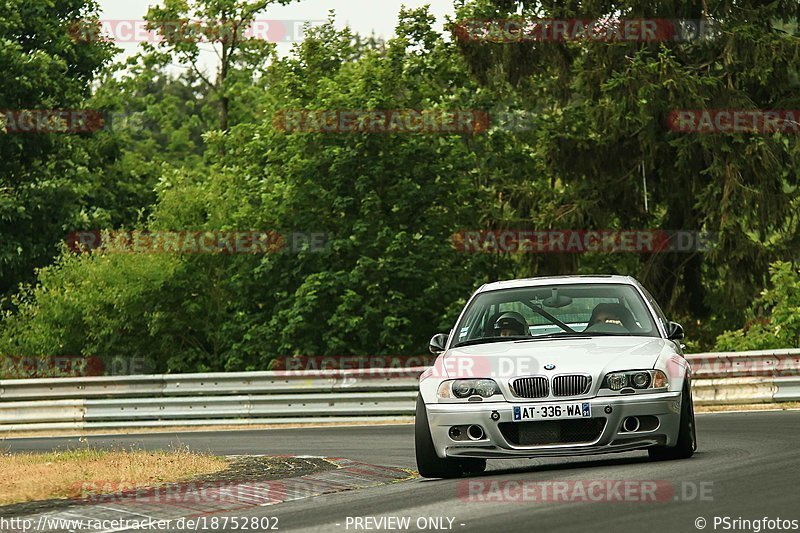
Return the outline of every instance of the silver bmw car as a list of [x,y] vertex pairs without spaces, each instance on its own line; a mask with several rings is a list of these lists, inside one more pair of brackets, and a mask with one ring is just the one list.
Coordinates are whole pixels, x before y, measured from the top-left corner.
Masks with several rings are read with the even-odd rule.
[[569,276],[505,281],[484,285],[470,298],[451,333],[433,336],[429,349],[438,356],[434,365],[421,375],[416,411],[415,442],[418,471],[422,477],[456,477],[485,470],[487,458],[524,458],[550,456],[571,456],[647,449],[652,460],[690,458],[696,449],[696,440],[689,365],[682,354],[683,327],[668,320],[649,292],[636,279],[620,276]]

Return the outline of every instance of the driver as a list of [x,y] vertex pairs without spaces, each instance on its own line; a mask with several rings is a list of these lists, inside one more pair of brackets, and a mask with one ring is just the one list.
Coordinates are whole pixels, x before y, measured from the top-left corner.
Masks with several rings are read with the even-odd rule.
[[523,336],[529,336],[530,334],[529,327],[523,315],[517,312],[504,312],[496,321],[494,327],[495,335],[500,337]]
[[601,323],[620,325],[623,325],[621,319],[615,311],[617,311],[613,309],[602,308],[598,309],[595,309],[594,315],[590,320],[589,326],[596,324]]
[[624,328],[630,332],[641,329],[636,323],[634,316],[624,305],[613,303],[601,303],[595,307],[587,325],[586,330],[594,326],[605,324],[610,324]]

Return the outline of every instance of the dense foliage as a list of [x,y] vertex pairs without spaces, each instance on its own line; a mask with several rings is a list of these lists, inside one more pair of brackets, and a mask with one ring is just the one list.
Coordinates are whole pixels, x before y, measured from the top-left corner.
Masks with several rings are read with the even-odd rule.
[[[315,29],[284,58],[270,44],[210,35],[222,61],[215,77],[198,66],[198,45],[169,39],[123,64],[106,66],[111,51],[104,43],[77,44],[60,36],[71,20],[95,16],[91,4],[52,0],[55,9],[32,13],[24,2],[10,2],[17,15],[0,21],[1,63],[11,64],[27,54],[48,63],[19,75],[33,77],[54,65],[41,91],[0,88],[0,107],[91,107],[114,113],[116,125],[93,135],[0,135],[0,260],[4,315],[0,324],[0,353],[21,356],[62,355],[146,357],[153,369],[164,372],[260,369],[278,355],[404,354],[423,353],[431,334],[449,329],[468,294],[483,282],[521,276],[603,272],[635,275],[651,287],[673,318],[684,321],[694,347],[732,349],[799,346],[800,286],[797,269],[798,143],[794,134],[691,134],[671,132],[663,123],[673,108],[797,108],[799,42],[792,3],[708,3],[709,14],[686,2],[542,2],[482,0],[456,2],[458,18],[506,18],[518,14],[540,17],[596,18],[613,12],[631,18],[699,18],[710,15],[724,24],[721,36],[691,43],[466,43],[438,33],[426,9],[401,11],[395,37],[384,43],[326,25]],[[651,229],[718,232],[721,244],[709,252],[644,254],[465,254],[452,247],[451,236],[462,229]],[[327,234],[325,248],[293,247],[270,254],[79,253],[57,246],[67,232],[100,228],[191,231],[262,231]],[[374,110],[378,109],[485,110],[491,114],[523,112],[524,128],[496,124],[477,134],[351,133],[290,133],[274,117],[291,110]],[[167,32],[165,21],[187,18],[245,24],[273,2],[224,0],[168,1],[148,14],[154,27]],[[645,209],[642,166],[649,184]],[[168,65],[186,66],[180,75]]]
[[96,211],[108,207],[116,209],[93,197],[93,191],[99,187],[97,170],[102,166],[101,157],[97,157],[96,148],[86,135],[40,134],[9,134],[6,110],[62,109],[67,110],[83,109],[91,93],[90,87],[98,72],[112,57],[111,47],[103,42],[81,43],[71,38],[70,28],[73,21],[94,15],[96,8],[94,2],[79,0],[52,0],[37,2],[22,0],[5,0],[0,17],[0,69],[4,75],[0,87],[0,173],[0,296],[13,290],[18,283],[33,281],[33,268],[47,265],[58,251],[57,244],[70,229],[83,222],[94,224],[109,222],[95,219]]
[[716,349],[722,351],[779,349],[800,347],[800,269],[786,262],[779,262],[772,265],[771,272],[770,286],[762,292],[761,297],[757,299],[747,313],[747,322],[743,328],[732,331],[727,331],[717,338]]

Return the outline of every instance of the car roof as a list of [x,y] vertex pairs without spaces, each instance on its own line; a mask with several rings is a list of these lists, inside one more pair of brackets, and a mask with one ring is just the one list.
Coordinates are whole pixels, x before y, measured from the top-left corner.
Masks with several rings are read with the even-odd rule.
[[477,292],[484,292],[503,289],[572,284],[578,283],[585,284],[617,284],[640,285],[633,277],[617,275],[568,275],[566,276],[558,276],[530,278],[499,281],[483,285]]

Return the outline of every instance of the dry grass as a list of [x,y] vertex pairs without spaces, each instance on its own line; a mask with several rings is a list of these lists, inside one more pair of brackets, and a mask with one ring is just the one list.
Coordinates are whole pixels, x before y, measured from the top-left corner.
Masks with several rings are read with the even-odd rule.
[[0,458],[0,505],[48,499],[79,497],[87,487],[111,487],[123,485],[142,487],[151,487],[170,482],[187,480],[203,474],[209,474],[226,469],[229,463],[224,458],[190,452],[185,449],[167,451],[115,450],[106,451],[88,448],[40,454],[34,453],[4,453]]

